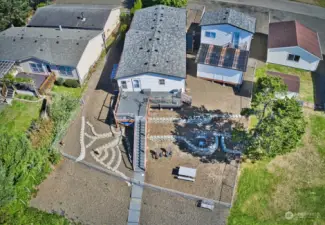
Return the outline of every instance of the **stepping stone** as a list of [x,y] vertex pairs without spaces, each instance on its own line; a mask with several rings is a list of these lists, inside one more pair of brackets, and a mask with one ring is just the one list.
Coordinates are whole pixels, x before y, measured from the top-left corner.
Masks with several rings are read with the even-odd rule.
[[130,210],[129,209],[128,219],[128,223],[139,223],[140,213],[140,211]]
[[138,199],[132,198],[130,204],[129,209],[131,210],[135,210],[140,211],[141,209],[141,199]]
[[143,189],[144,188],[137,185],[133,185],[131,193],[131,198],[136,198],[141,199],[142,197]]

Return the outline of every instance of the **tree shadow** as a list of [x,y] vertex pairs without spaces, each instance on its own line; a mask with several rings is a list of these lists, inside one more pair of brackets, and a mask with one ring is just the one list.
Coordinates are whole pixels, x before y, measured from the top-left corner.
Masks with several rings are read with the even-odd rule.
[[[203,122],[188,123],[182,124],[184,123],[175,124],[174,130],[171,135],[175,135],[184,137],[188,140],[193,144],[197,146],[199,145],[197,137],[203,135],[206,137],[206,143],[209,143],[210,140],[214,140],[209,144],[214,143],[216,133],[217,134],[221,134],[225,136],[225,143],[227,148],[237,150],[243,150],[241,143],[232,140],[231,135],[233,129],[239,127],[243,127],[245,118],[229,118],[234,114],[217,110],[208,110],[202,105],[201,107],[187,106],[181,109],[176,111],[182,119],[186,119],[193,118],[193,116],[201,116],[202,119],[198,119]],[[225,162],[229,161],[229,155],[222,151],[220,147],[220,137],[219,140],[219,147],[214,153],[210,155],[204,156],[194,153],[184,141],[180,140],[175,141],[175,144],[178,145],[180,150],[184,152],[189,153],[195,157],[199,157],[202,162],[210,163],[217,162]],[[210,121],[204,119],[203,115],[208,115],[211,114],[227,115],[222,118],[214,118]]]

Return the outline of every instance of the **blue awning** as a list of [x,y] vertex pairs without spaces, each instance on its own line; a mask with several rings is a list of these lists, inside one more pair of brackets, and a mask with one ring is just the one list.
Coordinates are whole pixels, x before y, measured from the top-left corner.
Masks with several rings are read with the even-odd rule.
[[114,79],[116,75],[118,67],[118,64],[113,64],[113,66],[111,74],[111,79]]

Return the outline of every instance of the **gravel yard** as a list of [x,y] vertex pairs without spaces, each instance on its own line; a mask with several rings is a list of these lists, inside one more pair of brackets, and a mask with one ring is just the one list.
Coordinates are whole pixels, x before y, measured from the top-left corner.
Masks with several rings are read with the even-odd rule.
[[36,197],[30,201],[30,205],[44,211],[63,214],[68,218],[83,224],[96,224],[100,225],[105,224],[126,224],[128,214],[128,210],[130,198],[130,189],[125,182],[119,180],[108,175],[89,168],[81,164],[64,159],[48,177],[38,188],[39,190]]
[[[172,143],[164,142],[160,143],[156,142],[148,141],[148,150],[155,150],[161,148],[166,148],[171,144],[173,151],[173,156],[168,158],[164,157],[156,160],[151,157],[150,152],[148,152],[148,156],[146,174],[146,182],[152,184],[164,187],[207,198],[223,201],[229,203],[231,202],[232,192],[236,177],[237,169],[237,165],[234,161],[230,164],[222,163],[206,163],[200,162],[200,157],[195,157],[188,153],[179,150],[178,146]],[[184,166],[198,169],[195,182],[189,182],[176,179],[172,173],[174,168],[179,166]],[[225,155],[217,150],[215,158],[224,156]]]
[[160,191],[157,191],[147,188],[144,189],[143,198],[140,222],[141,225],[196,225],[200,224],[205,225],[209,224],[218,225],[226,225],[226,219],[229,213],[229,208],[221,205],[216,204],[214,211],[209,211],[209,210],[196,207],[196,201],[187,199],[164,192]]

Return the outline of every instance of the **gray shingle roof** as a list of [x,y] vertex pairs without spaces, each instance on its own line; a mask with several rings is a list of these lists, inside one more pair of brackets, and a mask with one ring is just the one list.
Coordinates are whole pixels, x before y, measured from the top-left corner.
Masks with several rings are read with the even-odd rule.
[[77,66],[78,63],[89,41],[96,36],[101,34],[100,31],[65,29],[61,31],[59,29],[49,28],[14,27],[12,27],[0,33],[0,60],[7,60],[18,61],[30,58],[36,58],[56,65]]
[[[112,9],[108,6],[98,5],[51,5],[45,7],[39,8],[34,15],[28,25],[30,27],[57,27],[60,25],[66,28],[91,29],[98,30],[103,30]],[[85,20],[81,19],[85,17]]]
[[124,77],[147,73],[156,73],[171,76],[186,78],[186,10],[182,9],[158,5],[139,10],[135,14],[130,29],[127,33],[125,41],[124,48],[116,76],[117,79]]
[[205,12],[202,18],[200,25],[202,26],[207,25],[228,24],[232,25],[244,30],[248,31],[252,33],[255,33],[256,22],[256,18],[252,17],[248,15],[229,8],[223,8],[217,11],[211,11]]

